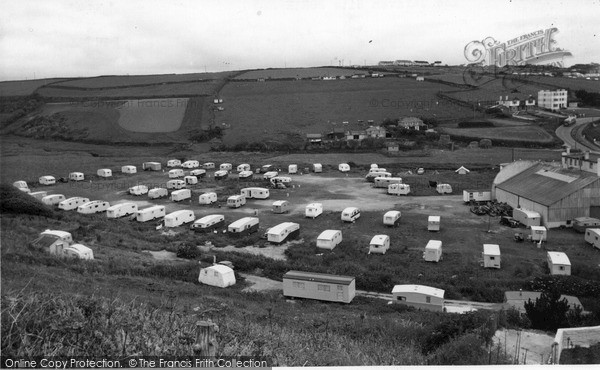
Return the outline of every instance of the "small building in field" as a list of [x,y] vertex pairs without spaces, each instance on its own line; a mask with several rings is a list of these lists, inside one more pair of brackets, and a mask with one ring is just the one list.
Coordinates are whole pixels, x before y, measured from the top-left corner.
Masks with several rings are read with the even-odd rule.
[[317,145],[321,145],[322,143],[322,134],[318,133],[309,133],[307,134],[306,135],[306,139],[309,144]]
[[365,130],[366,132],[367,137],[374,138],[386,138],[387,136],[387,130],[385,127],[381,126],[370,126]]
[[351,303],[355,295],[355,278],[348,276],[333,275],[321,273],[306,272],[298,271],[289,271],[283,277],[283,295],[287,297],[304,298],[335,302]]
[[401,128],[415,130],[419,131],[421,130],[425,130],[427,129],[427,125],[420,119],[416,117],[404,117],[399,120],[398,127]]
[[466,189],[468,190],[463,190],[463,200],[466,204],[472,201],[477,202],[484,202],[491,201],[491,191],[486,189]]
[[488,268],[501,268],[501,260],[500,249],[499,245],[495,244],[483,244],[483,267]]
[[215,265],[204,268],[200,270],[198,281],[203,284],[223,288],[225,288],[236,284],[236,280],[235,275],[233,269],[227,266],[219,264],[215,264]]
[[423,257],[425,261],[432,262],[439,262],[442,258],[442,241],[438,240],[429,240],[427,244],[423,253]]
[[457,174],[464,175],[469,173],[471,171],[466,168],[467,167],[462,166],[455,170],[455,171]]
[[549,251],[547,254],[547,261],[549,270],[551,275],[571,275],[571,265],[570,261],[568,257],[565,253],[561,252],[557,252]]
[[440,221],[441,217],[439,216],[428,216],[428,231],[439,231],[440,229]]
[[422,285],[408,284],[403,285],[395,285],[392,291],[392,294],[397,302],[420,309],[432,311],[438,311],[440,312],[444,311],[444,297],[445,291],[437,288]]

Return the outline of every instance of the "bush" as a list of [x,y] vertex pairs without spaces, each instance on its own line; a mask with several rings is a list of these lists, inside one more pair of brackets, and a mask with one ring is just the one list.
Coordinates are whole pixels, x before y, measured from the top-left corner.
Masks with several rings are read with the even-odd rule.
[[201,254],[200,250],[194,245],[190,244],[183,244],[185,245],[180,245],[177,249],[176,255],[180,258],[190,259],[194,259],[198,258]]
[[553,331],[562,327],[568,327],[567,313],[569,310],[569,305],[565,297],[561,301],[560,299],[561,294],[555,290],[551,292],[543,292],[539,298],[536,298],[534,303],[530,298],[524,305],[527,316],[531,322],[532,328],[536,329]]
[[44,204],[39,200],[21,191],[10,185],[4,184],[0,184],[0,213],[26,214],[31,215],[49,217],[55,217],[55,212],[48,206]]
[[479,147],[485,149],[492,147],[492,141],[489,139],[481,139],[479,143]]

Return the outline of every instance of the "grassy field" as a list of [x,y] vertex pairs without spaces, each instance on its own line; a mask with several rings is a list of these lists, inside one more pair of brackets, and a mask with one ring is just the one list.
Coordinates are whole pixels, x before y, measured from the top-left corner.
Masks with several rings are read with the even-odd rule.
[[129,131],[149,133],[160,133],[177,131],[181,127],[181,123],[188,105],[188,99],[177,99],[132,100],[125,102],[117,108],[120,114],[118,124],[123,128]]
[[211,95],[215,93],[215,89],[221,83],[217,80],[194,82],[185,82],[169,84],[160,84],[148,86],[140,86],[91,89],[71,88],[61,87],[57,85],[44,86],[35,91],[42,96],[48,98],[76,99],[107,98],[123,99],[126,98],[142,98],[146,97],[151,98],[201,96]]
[[554,137],[538,126],[529,125],[527,126],[509,126],[482,128],[450,128],[446,127],[442,129],[443,132],[452,136],[469,137],[476,139],[487,138],[493,140],[509,140],[517,142],[530,143],[553,143]]
[[466,71],[462,74],[449,74],[431,75],[426,77],[426,79],[439,80],[456,84],[465,85],[472,85],[477,86],[490,81],[494,79],[494,77],[488,76],[472,76]]
[[600,92],[600,82],[593,80],[589,80],[581,78],[576,79],[564,77],[557,77],[535,76],[524,76],[524,78],[534,84],[537,82],[553,85],[562,88],[569,89],[573,91],[582,89],[591,92]]
[[380,122],[386,118],[398,118],[404,116],[420,116],[444,119],[469,116],[470,110],[439,100],[435,95],[439,91],[450,90],[448,86],[429,83],[421,83],[411,79],[387,77],[377,79],[369,78],[354,80],[320,81],[229,82],[221,92],[225,102],[223,112],[217,112],[216,122],[225,122],[231,126],[224,136],[224,143],[231,144],[246,141],[250,142],[264,140],[266,134],[271,140],[280,140],[284,138],[285,133],[329,133],[335,128],[351,129],[366,128],[357,124],[358,120]]
[[298,68],[276,69],[268,69],[247,71],[235,77],[234,80],[246,80],[269,79],[287,79],[302,78],[325,77],[329,77],[344,76],[349,77],[355,74],[368,74],[367,70],[350,69],[329,67],[324,67],[320,68]]
[[179,74],[154,75],[124,76],[103,76],[86,78],[74,79],[60,83],[52,84],[55,86],[60,86],[73,87],[87,89],[96,89],[122,87],[126,87],[140,85],[149,85],[169,83],[173,83],[194,82],[208,80],[217,80],[226,78],[232,74],[232,72],[220,72],[218,73],[201,73]]
[[509,99],[515,98],[515,97],[522,100],[527,98],[531,95],[537,99],[537,94],[540,89],[539,87],[521,82],[510,80],[511,79],[505,80],[501,78],[494,79],[480,85],[475,89],[446,93],[451,97],[467,102],[474,103],[480,101],[497,101],[501,95],[505,100],[507,95]]
[[24,96],[32,94],[39,88],[45,85],[66,80],[67,79],[55,78],[53,79],[25,80],[19,81],[4,81],[0,82],[0,97],[15,96]]

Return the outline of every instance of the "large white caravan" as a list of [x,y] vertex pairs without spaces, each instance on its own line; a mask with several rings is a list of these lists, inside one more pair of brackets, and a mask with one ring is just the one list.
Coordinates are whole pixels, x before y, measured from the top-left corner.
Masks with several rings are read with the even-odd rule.
[[121,167],[121,172],[127,174],[133,174],[137,173],[137,169],[135,166],[131,165],[126,165]]
[[156,199],[166,197],[168,196],[168,190],[165,188],[154,188],[148,191],[148,197],[151,199]]
[[101,169],[98,169],[97,172],[97,176],[105,178],[112,177],[112,170],[110,169],[105,168]]
[[56,183],[56,179],[52,176],[47,175],[45,176],[41,176],[39,179],[39,184],[44,185],[53,185]]
[[408,195],[410,192],[410,184],[405,184],[393,183],[388,185],[388,194],[395,195]]
[[147,194],[148,192],[149,191],[147,186],[145,185],[135,185],[137,186],[130,187],[128,190],[129,194],[138,196],[141,195]]
[[58,208],[64,210],[74,210],[78,208],[78,206],[79,206],[88,202],[89,202],[89,198],[79,197],[72,197],[63,201],[58,204]]
[[402,212],[393,210],[385,213],[383,217],[383,224],[387,226],[398,226],[400,222],[401,217],[401,213]]
[[356,207],[347,207],[342,211],[341,216],[341,220],[345,222],[355,222],[359,217],[360,219],[360,209]]
[[342,230],[324,230],[317,238],[316,245],[318,248],[329,249],[333,249],[342,242]]
[[288,222],[284,222],[271,228],[267,232],[267,240],[272,243],[279,244],[284,242],[298,237],[300,227],[298,223]]
[[169,180],[166,185],[167,189],[173,189],[177,190],[182,189],[186,187],[186,185],[185,181],[181,180]]
[[248,188],[242,188],[241,191],[241,195],[245,196],[245,198],[250,199],[265,199],[269,198],[270,194],[269,189],[265,188],[257,187],[250,187]]
[[136,220],[139,222],[144,222],[164,217],[166,214],[166,210],[165,206],[160,205],[156,205],[144,209],[138,210],[136,214]]
[[81,172],[73,172],[69,173],[69,180],[74,181],[83,181],[84,179],[84,174]]
[[182,225],[186,223],[193,222],[195,218],[194,212],[190,210],[181,210],[170,213],[164,216],[164,227],[177,227]]
[[238,208],[246,204],[246,199],[244,195],[234,195],[227,198],[227,206],[231,208]]
[[177,202],[182,201],[187,199],[191,199],[191,190],[189,189],[182,189],[174,191],[171,194],[171,200]]
[[177,159],[172,159],[167,161],[167,167],[176,167],[181,166],[181,161]]
[[42,198],[41,200],[44,204],[53,206],[58,204],[66,199],[64,195],[62,194],[51,194],[53,195],[48,195]]
[[224,215],[220,214],[211,214],[213,215],[208,215],[201,218],[197,220],[191,225],[191,229],[197,232],[209,232],[214,230],[224,225],[225,219]]
[[184,172],[183,169],[170,169],[168,173],[169,178],[177,178],[182,177],[184,176]]
[[107,218],[117,218],[130,215],[136,214],[138,210],[137,204],[130,202],[125,202],[127,203],[122,203],[114,205],[110,207],[106,210]]
[[199,197],[199,204],[212,204],[217,202],[218,198],[217,199],[217,194],[214,192],[206,192],[208,193],[201,194]]
[[196,168],[198,168],[200,165],[199,161],[195,160],[190,160],[183,162],[181,165],[181,167],[189,169]]
[[247,235],[252,233],[258,231],[259,225],[259,219],[255,217],[245,217],[235,221],[228,226],[228,232],[235,235]]
[[80,213],[85,214],[89,214],[105,212],[110,206],[109,202],[104,201],[100,200],[95,200],[83,204],[77,207],[77,212]]

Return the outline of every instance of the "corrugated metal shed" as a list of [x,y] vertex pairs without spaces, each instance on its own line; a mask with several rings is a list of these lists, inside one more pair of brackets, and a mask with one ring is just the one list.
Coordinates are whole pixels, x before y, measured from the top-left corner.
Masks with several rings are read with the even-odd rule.
[[580,171],[566,170],[561,168],[537,164],[512,177],[496,186],[496,188],[518,195],[518,196],[546,206],[550,206],[571,194],[589,185],[595,181],[599,180],[599,177],[591,173]]

